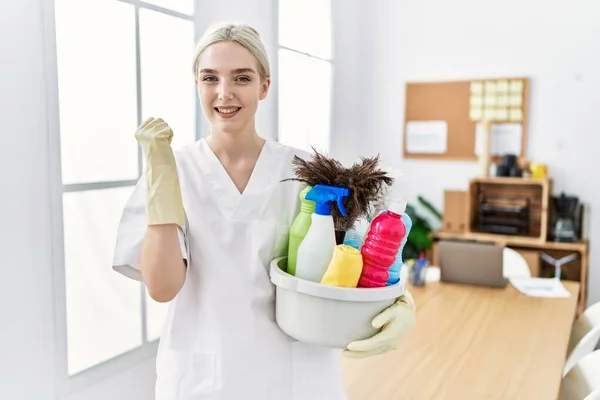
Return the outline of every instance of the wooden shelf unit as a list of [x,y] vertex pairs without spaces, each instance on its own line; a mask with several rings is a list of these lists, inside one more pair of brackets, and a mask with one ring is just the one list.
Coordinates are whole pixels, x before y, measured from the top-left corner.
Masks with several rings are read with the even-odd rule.
[[550,197],[553,189],[552,179],[529,179],[517,177],[494,177],[492,178],[474,178],[469,183],[469,192],[467,198],[467,231],[471,233],[496,235],[500,234],[483,232],[478,228],[478,213],[480,204],[486,199],[498,206],[519,206],[525,204],[529,219],[527,227],[527,233],[515,235],[507,234],[501,236],[517,237],[542,243],[546,241],[548,233],[548,214]]

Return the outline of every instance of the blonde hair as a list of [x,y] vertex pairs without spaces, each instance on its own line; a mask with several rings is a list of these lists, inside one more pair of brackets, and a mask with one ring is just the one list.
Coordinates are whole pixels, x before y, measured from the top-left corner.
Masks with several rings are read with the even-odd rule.
[[232,23],[227,23],[214,26],[208,29],[200,39],[196,46],[193,65],[194,78],[198,76],[199,58],[206,48],[215,43],[227,41],[236,42],[248,50],[256,59],[258,64],[259,74],[262,79],[270,78],[270,68],[267,53],[257,30],[248,25]]

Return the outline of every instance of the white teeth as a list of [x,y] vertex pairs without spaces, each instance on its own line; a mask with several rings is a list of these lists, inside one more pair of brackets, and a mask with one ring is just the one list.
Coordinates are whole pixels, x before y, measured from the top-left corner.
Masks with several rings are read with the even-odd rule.
[[217,108],[218,112],[226,114],[229,114],[237,111],[240,108]]

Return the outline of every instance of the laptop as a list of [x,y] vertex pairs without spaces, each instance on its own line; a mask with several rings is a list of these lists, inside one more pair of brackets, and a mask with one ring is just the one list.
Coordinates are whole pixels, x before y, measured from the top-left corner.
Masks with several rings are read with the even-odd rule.
[[440,272],[440,281],[447,282],[502,288],[507,285],[508,279],[503,276],[503,247],[492,244],[465,241],[445,240],[438,241],[438,252]]

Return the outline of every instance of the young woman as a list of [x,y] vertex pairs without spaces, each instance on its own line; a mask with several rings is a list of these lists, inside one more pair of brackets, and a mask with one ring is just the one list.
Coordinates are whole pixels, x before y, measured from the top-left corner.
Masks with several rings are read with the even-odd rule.
[[[150,118],[140,125],[135,135],[147,161],[147,168],[125,207],[119,227],[113,268],[126,276],[143,281],[154,300],[170,303],[157,357],[156,400],[345,400],[338,351],[305,345],[290,338],[279,329],[274,318],[274,290],[268,272],[271,259],[285,255],[289,229],[299,209],[300,184],[280,181],[293,176],[291,160],[295,154],[307,157],[303,152],[260,137],[255,128],[255,115],[259,102],[267,96],[271,80],[268,59],[258,33],[251,27],[232,24],[218,27],[206,33],[198,43],[193,69],[202,109],[211,126],[210,136],[175,152],[170,147],[173,132],[164,120]],[[408,293],[374,320],[374,324],[384,329],[371,339],[350,344],[347,356],[363,357],[393,349],[414,323],[414,304]]]

